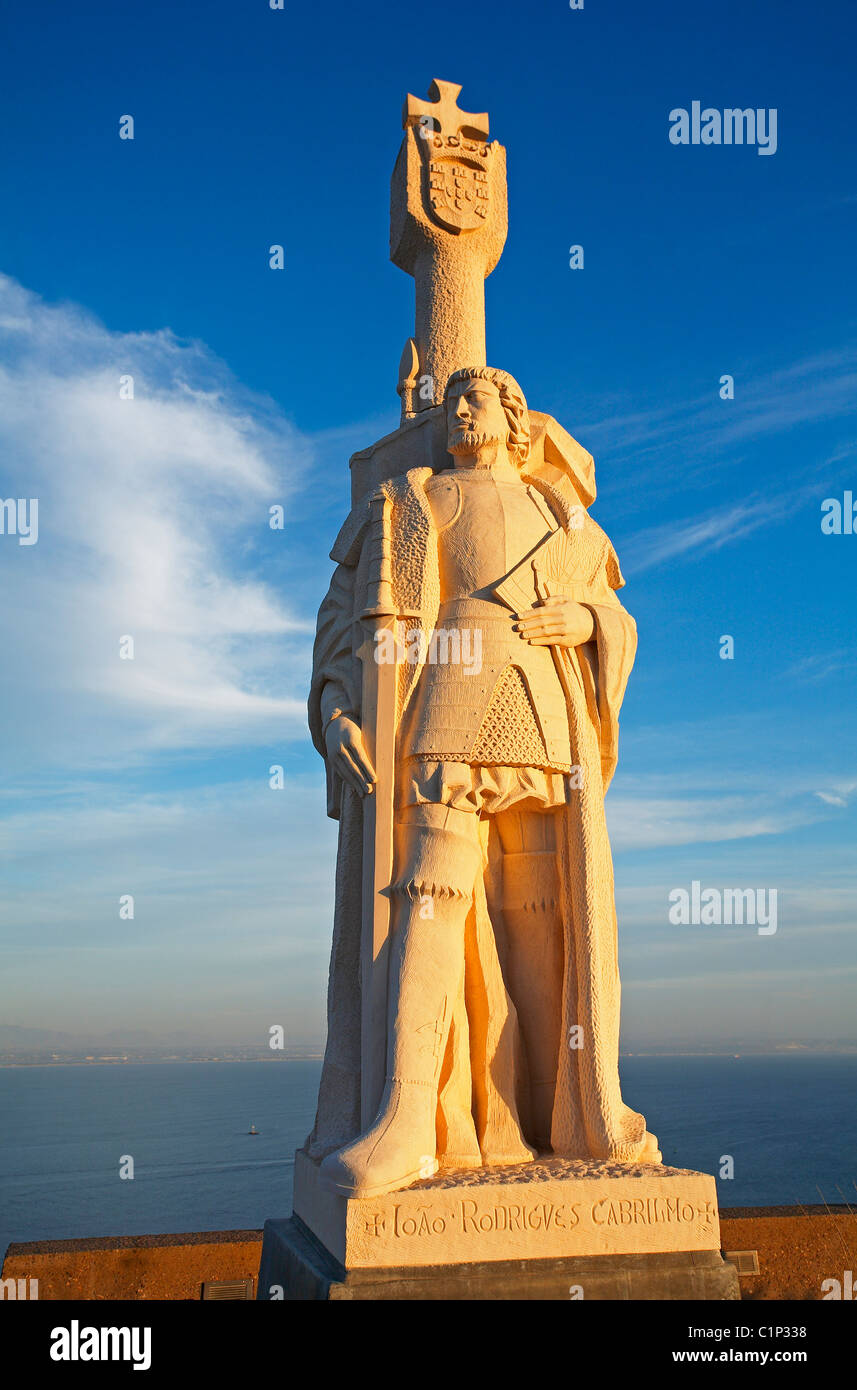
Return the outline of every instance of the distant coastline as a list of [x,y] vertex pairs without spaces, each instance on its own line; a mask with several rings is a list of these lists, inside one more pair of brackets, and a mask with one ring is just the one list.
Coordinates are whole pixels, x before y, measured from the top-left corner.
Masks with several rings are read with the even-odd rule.
[[[323,1046],[277,1050],[247,1045],[230,1047],[144,1048],[114,1049],[102,1052],[95,1048],[88,1050],[54,1050],[26,1048],[0,1050],[0,1068],[83,1066],[116,1066],[140,1064],[236,1063],[247,1062],[322,1061]],[[857,1056],[857,1042],[829,1042],[820,1041],[758,1044],[736,1043],[730,1047],[677,1045],[672,1047],[630,1049],[619,1054],[621,1058],[722,1057],[727,1058],[787,1056]]]
[[186,1049],[128,1049],[108,1053],[90,1052],[46,1052],[35,1049],[0,1052],[0,1068],[17,1067],[43,1067],[151,1064],[226,1062],[225,1063],[322,1060],[324,1050],[318,1049],[272,1051],[268,1049],[248,1048],[222,1048],[216,1049],[190,1048]]

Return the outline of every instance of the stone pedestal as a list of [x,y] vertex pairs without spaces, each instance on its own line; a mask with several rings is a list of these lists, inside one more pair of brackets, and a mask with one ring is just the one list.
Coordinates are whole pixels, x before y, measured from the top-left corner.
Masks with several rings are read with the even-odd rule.
[[483,1170],[449,1170],[382,1198],[353,1200],[328,1194],[318,1183],[318,1167],[302,1151],[296,1155],[294,1217],[265,1225],[258,1297],[295,1299],[738,1299],[738,1273],[722,1257],[715,1185],[712,1176],[659,1165],[627,1165],[547,1158],[531,1164]]

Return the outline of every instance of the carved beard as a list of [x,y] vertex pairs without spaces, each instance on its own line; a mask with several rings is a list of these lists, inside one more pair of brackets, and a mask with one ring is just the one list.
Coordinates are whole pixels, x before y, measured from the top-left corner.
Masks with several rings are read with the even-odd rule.
[[475,454],[478,450],[484,447],[504,442],[503,438],[489,433],[480,433],[468,430],[456,434],[453,441],[448,443],[448,452],[454,456]]

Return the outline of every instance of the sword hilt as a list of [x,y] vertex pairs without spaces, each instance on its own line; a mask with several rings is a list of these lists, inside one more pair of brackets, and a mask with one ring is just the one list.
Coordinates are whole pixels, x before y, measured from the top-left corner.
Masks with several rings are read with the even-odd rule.
[[395,615],[395,608],[392,586],[392,559],[391,520],[392,504],[388,496],[382,490],[375,493],[369,503],[369,528],[366,542],[369,568],[367,587],[367,605],[360,616],[364,618]]

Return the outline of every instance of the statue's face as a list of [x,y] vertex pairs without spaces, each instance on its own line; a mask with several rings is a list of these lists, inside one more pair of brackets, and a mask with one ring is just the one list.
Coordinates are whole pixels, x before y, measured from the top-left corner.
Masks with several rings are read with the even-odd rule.
[[509,437],[508,421],[500,399],[499,391],[495,383],[479,378],[470,378],[454,383],[449,391],[447,402],[448,452],[455,456],[477,456],[489,446],[507,442]]

